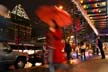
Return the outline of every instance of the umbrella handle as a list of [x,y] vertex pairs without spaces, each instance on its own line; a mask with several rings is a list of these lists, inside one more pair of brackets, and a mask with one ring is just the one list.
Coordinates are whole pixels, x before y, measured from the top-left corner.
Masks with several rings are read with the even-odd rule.
[[51,25],[49,28],[50,31],[55,32],[57,28],[58,30],[59,27],[56,22],[57,21],[52,20],[52,22],[50,23],[53,23],[49,25]]
[[55,32],[55,29],[53,27],[49,27],[49,29],[51,32]]

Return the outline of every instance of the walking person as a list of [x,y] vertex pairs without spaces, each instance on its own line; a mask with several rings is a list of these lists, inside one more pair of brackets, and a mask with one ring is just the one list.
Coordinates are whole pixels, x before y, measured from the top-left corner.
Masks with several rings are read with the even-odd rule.
[[104,59],[105,59],[105,54],[104,53],[102,41],[101,42],[99,35],[96,40],[98,48],[99,48],[101,54],[101,58]]
[[84,41],[81,41],[80,45],[81,55],[81,60],[84,61],[86,60],[86,54],[85,56],[86,46]]
[[54,23],[54,27],[50,27],[49,30],[49,31],[46,35],[46,39],[48,50],[49,51],[48,56],[49,68],[50,72],[55,72],[59,71],[60,72],[64,72],[65,70],[63,69],[67,69],[66,68],[65,64],[64,64],[66,60],[65,55],[65,53],[63,52],[65,45],[64,41],[63,40],[63,36],[61,28],[60,28],[55,24]]
[[71,56],[71,52],[72,50],[70,44],[69,45],[69,41],[70,40],[66,41],[65,45],[65,49],[64,50],[66,54],[67,59],[67,63],[70,63]]
[[75,49],[76,55],[77,53],[76,58],[79,58],[79,53],[80,47],[80,43],[78,43]]
[[95,49],[94,53],[97,55],[99,55],[99,49],[98,44],[98,40],[96,38]]

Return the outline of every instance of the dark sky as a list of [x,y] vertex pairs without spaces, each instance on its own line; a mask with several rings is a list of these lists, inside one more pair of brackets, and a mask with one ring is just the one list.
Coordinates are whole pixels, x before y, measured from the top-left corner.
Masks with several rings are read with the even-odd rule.
[[10,9],[14,7],[12,6],[16,6],[15,5],[20,3],[21,4],[22,4],[27,7],[30,6],[28,7],[35,8],[42,5],[53,5],[60,1],[61,0],[0,0],[0,4],[4,4],[5,5],[9,8],[10,8]]

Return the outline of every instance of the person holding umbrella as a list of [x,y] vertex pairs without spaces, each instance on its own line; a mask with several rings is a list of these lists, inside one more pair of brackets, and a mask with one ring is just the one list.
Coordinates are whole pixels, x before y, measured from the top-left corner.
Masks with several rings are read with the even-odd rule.
[[[50,72],[55,72],[55,70],[58,71],[63,72],[65,68],[66,70],[67,66],[64,64],[66,61],[65,53],[63,51],[65,47],[65,44],[63,40],[63,36],[62,29],[61,28],[56,25],[58,24],[53,24],[55,25],[49,28],[49,32],[47,32],[46,37],[47,45],[49,53],[48,56],[49,66]],[[55,23],[54,20],[53,22]]]
[[41,20],[46,23],[49,27],[49,30],[46,34],[46,41],[47,45],[46,45],[48,49],[49,53],[48,56],[49,66],[50,72],[55,72],[55,70],[56,68],[56,71],[63,72],[67,70],[63,70],[67,68],[67,66],[65,66],[64,62],[66,62],[66,60],[65,53],[63,51],[65,47],[64,39],[63,38],[63,33],[61,28],[68,26],[72,24],[72,19],[70,15],[65,11],[60,9],[55,6],[44,5],[42,6],[37,9],[36,8],[35,14],[36,12],[36,16],[38,16],[40,20]]

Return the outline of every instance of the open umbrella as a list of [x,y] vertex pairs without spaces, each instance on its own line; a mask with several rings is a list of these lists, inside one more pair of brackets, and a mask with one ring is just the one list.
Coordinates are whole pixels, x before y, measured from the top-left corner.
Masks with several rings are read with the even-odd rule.
[[68,26],[72,24],[72,19],[70,15],[65,11],[60,9],[55,6],[43,6],[39,7],[37,10],[36,8],[36,12],[35,10],[37,16],[44,22],[48,24],[50,26],[55,23],[52,22],[55,21],[58,25],[59,27],[63,27]]

